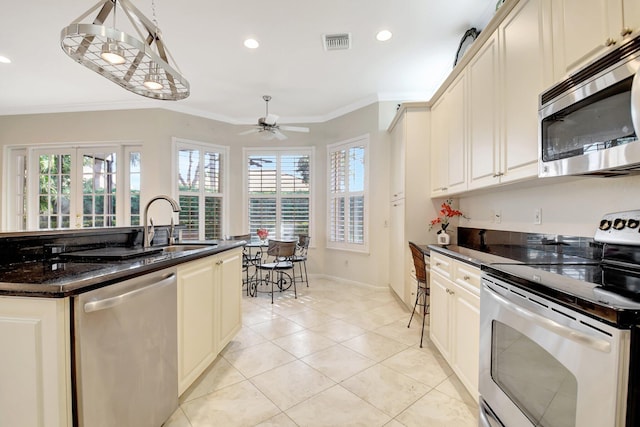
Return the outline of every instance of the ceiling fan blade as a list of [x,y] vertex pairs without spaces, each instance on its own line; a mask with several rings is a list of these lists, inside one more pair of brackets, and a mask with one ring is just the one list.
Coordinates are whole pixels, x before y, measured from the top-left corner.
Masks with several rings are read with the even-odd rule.
[[252,129],[238,133],[238,135],[247,135],[260,132],[260,129],[255,128],[253,129]]
[[305,127],[289,126],[279,126],[279,128],[286,131],[303,132],[307,133],[309,132],[309,128]]
[[273,132],[274,136],[279,140],[283,140],[287,139],[287,136],[282,133],[277,129],[276,128]]
[[264,119],[264,123],[268,124],[269,125],[275,125],[279,116],[278,116],[274,114],[268,114]]

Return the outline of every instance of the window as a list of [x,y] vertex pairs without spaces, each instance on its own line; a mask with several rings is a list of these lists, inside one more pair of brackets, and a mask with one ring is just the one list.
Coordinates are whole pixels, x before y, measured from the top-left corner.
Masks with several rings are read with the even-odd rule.
[[369,139],[368,135],[351,140],[331,145],[328,148],[328,211],[328,247],[361,251],[368,251],[367,227],[367,201],[368,151]]
[[296,239],[301,234],[310,235],[311,202],[311,166],[312,150],[248,150],[245,157],[247,167],[248,221],[250,234],[255,237],[258,228],[266,228],[269,232],[269,236],[278,239]]
[[141,159],[139,147],[116,145],[104,147],[87,146],[73,147],[39,147],[27,148],[9,147],[10,171],[10,188],[15,189],[15,197],[9,202],[10,213],[7,228],[11,230],[40,229],[88,228],[135,224],[135,218],[122,208],[126,199],[135,195],[139,199],[139,184],[137,191],[116,183],[123,183],[131,165],[127,165],[123,168],[117,167],[117,158],[124,158],[126,153],[137,158],[138,174]]
[[179,215],[181,225],[187,227],[183,234],[184,239],[221,239],[223,235],[224,182],[223,175],[227,149],[211,145],[180,140],[176,140],[177,154],[177,191],[181,211]]

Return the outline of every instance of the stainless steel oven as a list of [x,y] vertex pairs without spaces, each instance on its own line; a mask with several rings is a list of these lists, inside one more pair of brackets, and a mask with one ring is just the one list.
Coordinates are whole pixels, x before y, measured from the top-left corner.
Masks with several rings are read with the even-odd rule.
[[482,397],[481,414],[481,426],[530,427],[536,426],[561,427],[612,427],[625,425],[627,376],[629,361],[629,330],[618,329],[496,278],[486,276],[482,278],[480,334],[480,376],[479,391]]
[[637,75],[640,67],[640,35],[625,41],[619,46],[552,87],[540,95],[539,177],[569,175],[582,175],[586,174],[607,176],[640,172],[640,141],[637,136],[640,129],[640,79]]
[[599,223],[591,245],[597,258],[568,256],[556,258],[528,259],[482,265],[480,321],[480,364],[479,381],[481,426],[528,427],[536,426],[557,427],[634,427],[640,425],[640,210],[606,214]]

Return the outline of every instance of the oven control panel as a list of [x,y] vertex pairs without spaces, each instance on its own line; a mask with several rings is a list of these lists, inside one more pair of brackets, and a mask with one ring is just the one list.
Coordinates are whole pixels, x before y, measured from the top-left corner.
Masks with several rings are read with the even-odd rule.
[[606,214],[602,219],[596,232],[594,238],[595,241],[605,243],[636,245],[640,245],[640,210],[635,210]]

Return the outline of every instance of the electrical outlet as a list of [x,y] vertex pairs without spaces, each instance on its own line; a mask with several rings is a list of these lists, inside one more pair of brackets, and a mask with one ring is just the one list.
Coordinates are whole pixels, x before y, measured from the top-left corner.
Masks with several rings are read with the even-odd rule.
[[534,224],[539,225],[540,225],[542,220],[541,215],[541,210],[540,208],[536,208],[534,211]]
[[499,210],[494,210],[494,216],[493,218],[495,223],[501,223],[502,217],[501,210],[497,209]]

